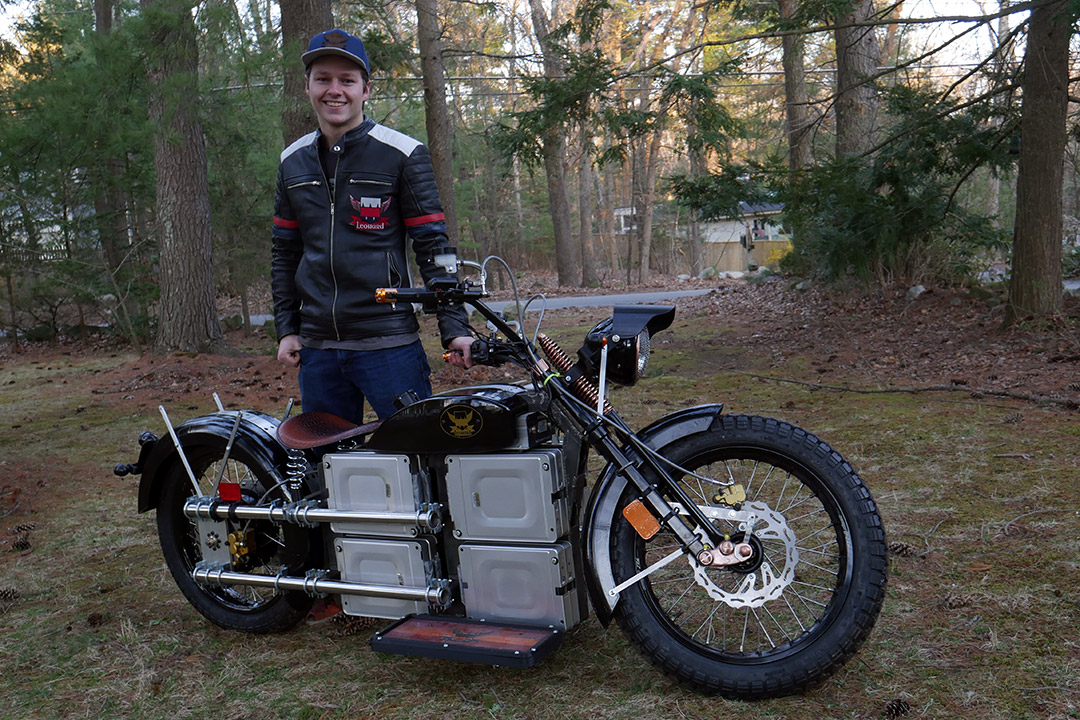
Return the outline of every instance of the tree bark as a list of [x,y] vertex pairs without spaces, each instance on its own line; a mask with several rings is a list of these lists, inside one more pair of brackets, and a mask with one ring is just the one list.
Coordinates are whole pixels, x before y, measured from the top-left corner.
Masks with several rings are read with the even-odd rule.
[[642,203],[641,226],[641,243],[639,252],[640,260],[638,279],[639,283],[647,283],[650,277],[652,241],[653,237],[653,223],[655,212],[655,193],[659,164],[659,154],[662,131],[658,128],[651,136],[647,153],[645,154],[646,162],[645,183]]
[[850,25],[869,21],[873,14],[873,0],[857,0],[852,10],[841,17],[838,22],[840,26],[835,32],[837,76],[837,97],[835,105],[836,125],[836,157],[864,154],[873,146],[873,136],[876,120],[876,101],[873,87],[868,81],[875,73],[878,65],[880,50],[872,27]]
[[286,147],[295,140],[311,131],[315,126],[316,120],[304,89],[304,69],[301,56],[311,38],[316,34],[334,28],[334,23],[330,0],[280,0],[284,87],[282,118],[284,143]]
[[[575,286],[580,280],[580,249],[574,245],[571,227],[571,215],[567,184],[566,159],[566,141],[564,129],[559,125],[552,125],[543,132],[543,153],[549,198],[549,204],[553,225],[556,259],[556,269],[560,285]],[[552,79],[560,79],[564,73],[564,67],[549,38],[548,18],[540,0],[530,0],[534,32],[543,52],[545,75]]]
[[208,183],[204,136],[192,100],[197,94],[198,51],[191,4],[182,0],[141,0],[144,11],[151,9],[152,39],[156,51],[150,59],[148,74],[150,89],[148,113],[155,130],[154,134],[160,293],[155,351],[216,352],[225,348],[216,313]]
[[1073,19],[1067,11],[1067,2],[1060,1],[1035,7],[1031,12],[1022,85],[1021,145],[1017,181],[1017,202],[1012,255],[1012,271],[1005,324],[1009,325],[1024,316],[1046,317],[1060,312],[1063,302],[1061,254],[1063,234],[1062,211],[1063,169],[1068,99],[1069,64],[1069,44]]
[[[124,170],[122,158],[114,156],[105,159],[104,166],[93,168],[90,174],[96,183],[94,203],[95,207],[95,221],[106,271],[116,294],[116,315],[120,320],[136,352],[141,354],[143,350],[133,319],[139,310],[128,293],[124,292],[117,279],[126,263],[125,251],[128,246],[128,227],[125,199],[120,189],[123,181]],[[103,37],[110,35],[113,27],[113,0],[95,0],[94,5],[96,34]]]
[[[782,41],[782,59],[785,87],[786,132],[789,144],[789,171],[793,177],[811,161],[811,152],[810,118],[804,62],[804,50],[805,40],[803,35],[784,35]],[[798,0],[779,0],[779,10],[782,18],[791,18],[798,9]]]
[[595,287],[599,285],[594,238],[592,227],[595,209],[592,187],[592,158],[588,151],[590,129],[583,123],[580,128],[580,138],[581,152],[578,177],[579,187],[579,211],[580,239],[582,258],[582,272],[581,283],[582,287]]
[[454,192],[453,159],[454,126],[448,112],[446,96],[446,82],[441,50],[437,0],[416,0],[417,24],[417,36],[421,60],[428,145],[450,240],[455,244],[460,243]]

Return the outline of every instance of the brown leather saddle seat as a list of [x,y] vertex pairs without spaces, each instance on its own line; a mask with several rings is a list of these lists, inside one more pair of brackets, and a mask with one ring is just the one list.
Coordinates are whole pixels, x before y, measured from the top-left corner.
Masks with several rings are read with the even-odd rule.
[[293,449],[307,449],[332,444],[372,433],[381,425],[381,421],[375,421],[358,426],[342,418],[326,412],[313,411],[299,414],[284,421],[277,428],[277,438],[283,446]]

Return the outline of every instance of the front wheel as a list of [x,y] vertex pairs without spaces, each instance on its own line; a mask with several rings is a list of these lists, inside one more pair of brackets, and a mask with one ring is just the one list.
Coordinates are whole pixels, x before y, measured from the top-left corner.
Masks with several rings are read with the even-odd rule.
[[[697,690],[743,699],[774,697],[800,692],[829,676],[856,652],[868,635],[883,603],[887,571],[885,534],[875,504],[864,483],[845,460],[820,439],[786,423],[754,416],[722,416],[711,430],[681,438],[661,450],[663,455],[683,470],[669,472],[714,525],[719,534],[755,550],[747,561],[721,567],[704,567],[688,556],[681,557],[624,590],[613,614],[632,642],[669,676]],[[612,567],[616,581],[621,583],[680,548],[676,536],[663,530],[645,541],[621,515],[612,531]],[[738,520],[724,519],[723,488],[709,479],[740,484],[746,493]],[[637,488],[629,488],[619,503],[622,508],[637,498]]]

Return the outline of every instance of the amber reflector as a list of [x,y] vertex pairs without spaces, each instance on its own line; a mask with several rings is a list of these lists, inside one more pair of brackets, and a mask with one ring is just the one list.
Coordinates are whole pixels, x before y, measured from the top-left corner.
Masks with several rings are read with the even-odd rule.
[[635,500],[624,508],[622,514],[635,530],[642,538],[647,540],[653,537],[660,529],[660,524],[645,505],[639,500]]

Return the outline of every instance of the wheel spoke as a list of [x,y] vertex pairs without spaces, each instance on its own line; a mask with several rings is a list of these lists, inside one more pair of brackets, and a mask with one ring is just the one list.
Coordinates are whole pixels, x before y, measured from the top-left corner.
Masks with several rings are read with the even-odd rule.
[[[796,643],[816,626],[819,618],[833,596],[842,561],[839,527],[816,491],[791,472],[761,458],[735,456],[696,467],[683,465],[691,472],[678,480],[688,495],[706,507],[713,506],[707,488],[696,475],[723,477],[733,483],[742,483],[749,501],[762,510],[754,537],[759,551],[758,565],[746,569],[730,566],[713,568],[704,572],[714,590],[702,586],[693,571],[670,569],[654,574],[647,585],[666,616],[688,637],[722,653],[769,653]],[[646,541],[641,541],[646,551],[639,569],[681,546],[668,532]],[[739,521],[716,520],[715,530],[737,539],[742,537]],[[742,613],[740,630],[732,633],[729,627]],[[798,557],[797,567],[788,567],[794,557]]]

